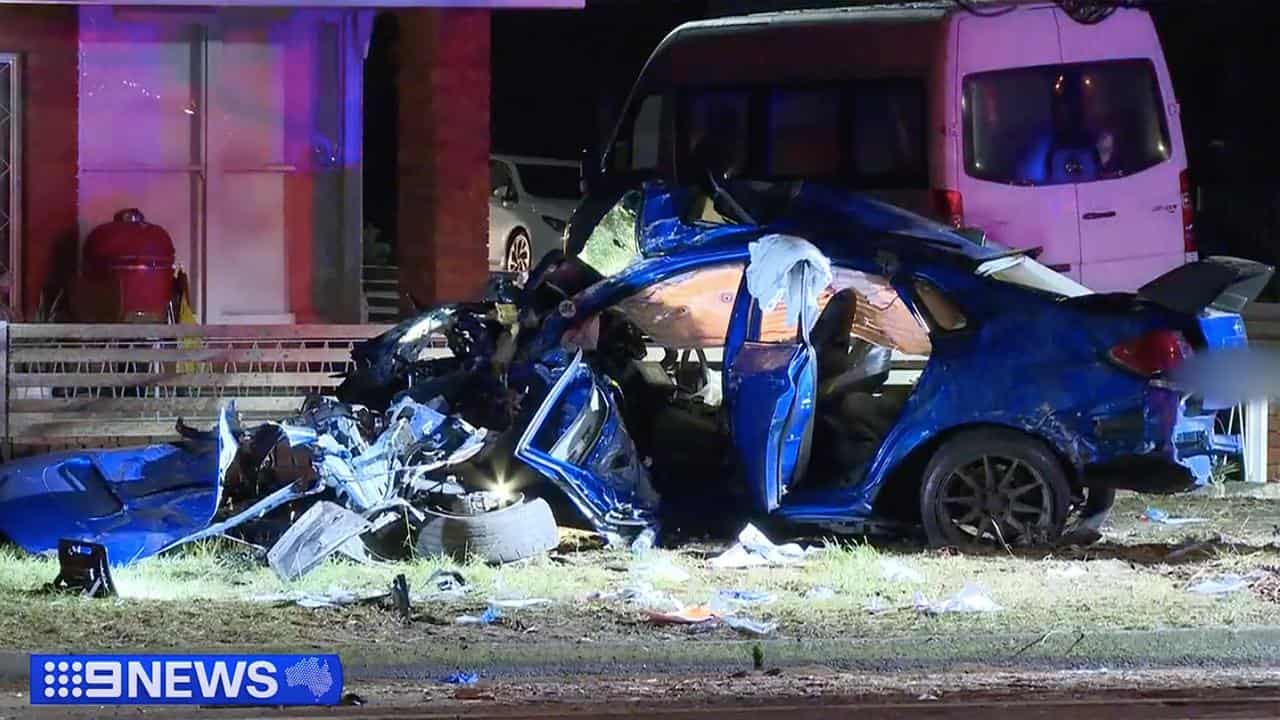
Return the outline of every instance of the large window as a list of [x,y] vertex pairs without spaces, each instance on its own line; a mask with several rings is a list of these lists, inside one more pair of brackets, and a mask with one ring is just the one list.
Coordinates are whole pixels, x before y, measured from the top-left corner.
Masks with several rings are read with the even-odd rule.
[[19,289],[20,273],[19,182],[20,158],[19,104],[20,100],[18,61],[16,55],[0,54],[0,319],[9,319],[5,316],[20,304]]
[[751,87],[685,90],[677,126],[684,165],[696,167],[700,157],[715,156],[730,173],[754,179],[776,180],[807,179],[831,182],[863,190],[927,186],[924,124],[924,83],[912,80],[877,80],[799,87]]
[[1135,174],[1170,159],[1170,140],[1153,64],[1146,60],[1125,60],[1035,67],[979,73],[964,78],[964,139],[966,171],[973,177],[1002,183],[1024,185],[1051,185],[1094,181]]

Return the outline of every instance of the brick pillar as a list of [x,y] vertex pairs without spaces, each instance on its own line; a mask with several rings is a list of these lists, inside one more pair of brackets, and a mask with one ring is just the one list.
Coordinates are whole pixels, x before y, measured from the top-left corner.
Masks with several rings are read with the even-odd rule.
[[487,10],[455,9],[410,9],[397,12],[399,24],[397,88],[398,92],[398,205],[397,240],[401,290],[420,305],[478,298],[487,277],[489,113],[490,109],[490,16]]

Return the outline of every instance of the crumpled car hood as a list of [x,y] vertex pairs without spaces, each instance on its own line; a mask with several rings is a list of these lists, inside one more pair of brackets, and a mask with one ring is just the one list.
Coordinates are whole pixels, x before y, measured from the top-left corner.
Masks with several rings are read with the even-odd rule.
[[228,447],[224,431],[219,433],[218,443],[198,441],[109,450],[72,451],[17,460],[0,467],[0,532],[29,553],[56,552],[60,538],[73,538],[105,545],[112,565],[124,565],[155,554],[210,523],[220,502],[220,468],[229,465],[237,449],[233,437]]

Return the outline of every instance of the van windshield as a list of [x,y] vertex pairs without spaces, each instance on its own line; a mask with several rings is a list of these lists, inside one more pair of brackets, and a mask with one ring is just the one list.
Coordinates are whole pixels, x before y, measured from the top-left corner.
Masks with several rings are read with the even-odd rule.
[[965,77],[963,102],[965,166],[969,176],[1001,183],[1024,185],[1048,185],[1090,182],[1135,174],[1170,159],[1171,146],[1154,67],[1149,60],[1123,60],[1034,67],[978,73]]

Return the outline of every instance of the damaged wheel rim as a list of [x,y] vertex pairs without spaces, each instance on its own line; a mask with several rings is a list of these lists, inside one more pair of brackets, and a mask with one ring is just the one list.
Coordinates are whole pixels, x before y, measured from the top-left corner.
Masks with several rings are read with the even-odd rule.
[[1047,481],[1040,472],[1021,460],[997,455],[984,455],[952,470],[943,482],[936,504],[943,531],[956,543],[1028,544],[1047,532],[1053,525],[1053,494]]

